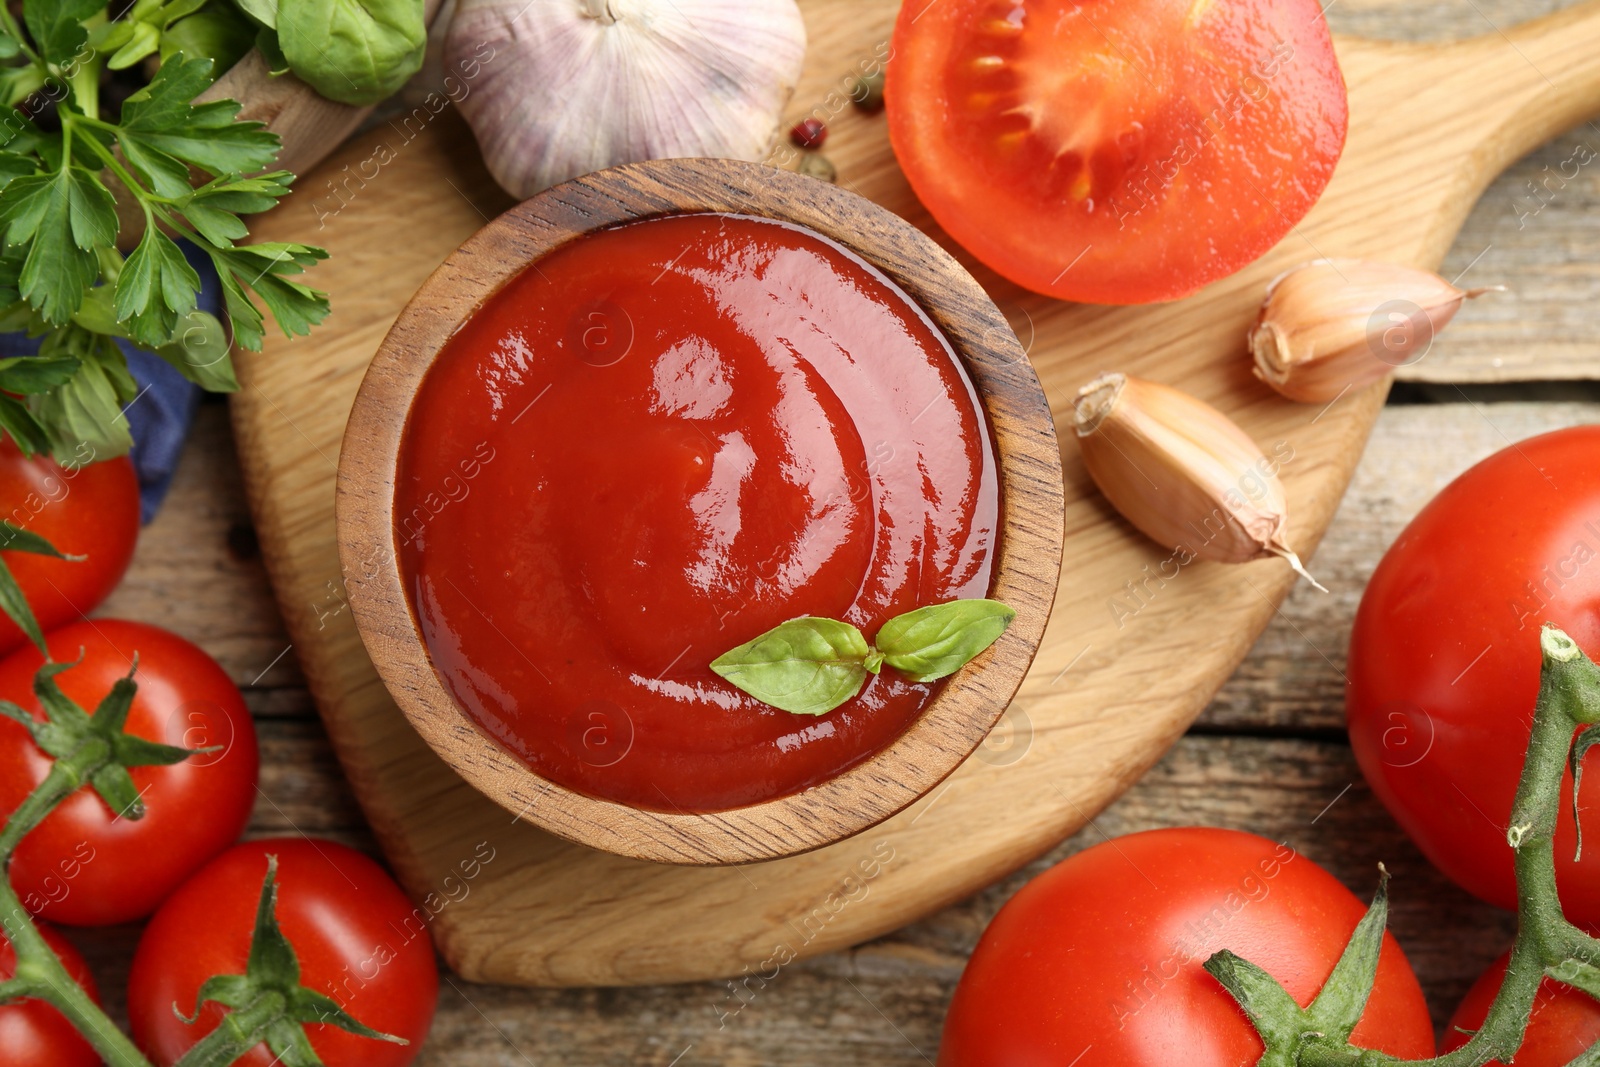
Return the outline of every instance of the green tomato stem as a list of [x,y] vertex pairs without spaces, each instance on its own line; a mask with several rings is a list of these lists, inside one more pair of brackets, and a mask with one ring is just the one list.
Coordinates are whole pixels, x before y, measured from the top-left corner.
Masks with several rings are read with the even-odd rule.
[[265,1040],[268,1027],[288,1016],[288,1003],[281,993],[267,992],[236,1010],[228,1012],[217,1026],[187,1051],[173,1067],[216,1067],[233,1063]]
[[[1307,1037],[1297,1056],[1299,1067],[1376,1067],[1381,1064],[1409,1063],[1429,1067],[1479,1067],[1492,1061],[1511,1062],[1524,1040],[1535,998],[1548,970],[1576,961],[1593,965],[1600,961],[1600,942],[1574,926],[1563,915],[1557,891],[1554,843],[1564,775],[1577,728],[1600,719],[1600,669],[1561,631],[1547,626],[1541,636],[1543,667],[1527,755],[1513,804],[1506,841],[1513,848],[1518,897],[1518,932],[1504,980],[1479,1030],[1460,1049],[1432,1058],[1409,1061],[1317,1037]],[[1573,1061],[1569,1067],[1600,1067],[1599,1043]]]
[[110,749],[97,753],[80,752],[52,763],[50,771],[8,819],[0,835],[0,861],[6,868],[6,877],[0,879],[0,923],[16,957],[16,978],[0,987],[7,995],[30,996],[50,1004],[65,1016],[111,1067],[151,1067],[148,1061],[72,977],[38,929],[10,883],[9,865],[17,844],[57,806],[81,786],[93,769],[85,764],[106,762]]

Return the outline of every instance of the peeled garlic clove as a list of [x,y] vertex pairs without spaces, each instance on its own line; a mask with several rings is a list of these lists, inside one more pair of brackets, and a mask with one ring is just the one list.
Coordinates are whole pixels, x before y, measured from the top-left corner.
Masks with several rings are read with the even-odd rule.
[[473,128],[491,174],[511,194],[523,198],[559,182],[610,166],[653,159],[706,156],[758,161],[767,154],[777,134],[780,114],[799,79],[807,39],[796,0],[460,0],[446,43],[446,64],[466,88],[456,102]]
[[1449,322],[1464,301],[1491,289],[1460,290],[1432,272],[1372,261],[1344,259],[1314,261],[1287,273],[1273,283],[1248,338],[1257,376],[1290,400],[1323,404],[1352,389],[1359,389],[1424,356],[1436,335]]
[[1099,375],[1077,393],[1074,427],[1086,467],[1092,479],[1117,511],[1152,540],[1191,559],[1238,563],[1277,555],[1320,590],[1284,538],[1287,504],[1277,472],[1283,460],[1268,460],[1248,434],[1218,410],[1177,389],[1118,373]]

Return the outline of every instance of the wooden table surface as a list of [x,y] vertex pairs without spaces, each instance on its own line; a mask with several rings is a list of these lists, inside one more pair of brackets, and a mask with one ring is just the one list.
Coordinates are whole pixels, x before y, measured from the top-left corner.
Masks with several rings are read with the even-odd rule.
[[[1470,268],[1471,283],[1504,282],[1513,292],[1471,304],[1411,376],[1428,382],[1399,386],[1379,422],[1350,492],[1311,565],[1332,595],[1301,586],[1200,720],[1147,777],[1085,830],[1018,874],[937,916],[850,951],[793,964],[736,1015],[727,985],[715,983],[628,989],[537,991],[472,985],[447,974],[432,1036],[418,1063],[459,1067],[530,1064],[641,1065],[873,1065],[930,1063],[935,1057],[944,1006],[984,925],[1015,890],[1046,866],[1107,837],[1155,827],[1201,824],[1235,827],[1289,842],[1366,897],[1380,859],[1395,873],[1392,927],[1414,964],[1440,1023],[1484,965],[1511,943],[1512,917],[1473,900],[1434,872],[1397,828],[1360,777],[1342,729],[1342,674],[1348,629],[1366,577],[1407,521],[1448,479],[1509,442],[1555,427],[1600,420],[1600,388],[1553,379],[1600,378],[1600,126],[1585,126],[1533,154],[1492,186],[1463,230],[1444,268],[1448,277]],[[249,833],[255,836],[306,833],[373,849],[372,838],[339,772],[299,673],[257,554],[222,405],[204,406],[167,506],[144,534],[131,572],[101,613],[154,621],[199,642],[243,685],[262,739],[262,788]],[[1333,0],[1328,17],[1338,32],[1432,40],[1488,31],[1561,5],[1533,0]],[[113,1010],[119,1012],[136,930],[71,931],[89,957]],[[1550,181],[1567,160],[1587,158],[1574,177]],[[1466,385],[1509,378],[1533,381],[1518,385]]]

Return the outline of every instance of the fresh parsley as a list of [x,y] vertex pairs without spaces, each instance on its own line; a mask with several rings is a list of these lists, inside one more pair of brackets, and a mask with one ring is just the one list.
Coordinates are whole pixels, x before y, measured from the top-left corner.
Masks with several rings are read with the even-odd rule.
[[[270,170],[281,142],[259,122],[240,120],[234,100],[195,102],[218,73],[214,59],[169,48],[174,43],[222,41],[233,25],[250,26],[228,0],[138,0],[112,17],[104,0],[24,0],[21,23],[0,3],[0,329],[43,338],[37,356],[0,361],[0,427],[25,451],[77,457],[86,443],[100,459],[125,452],[132,444],[123,410],[138,394],[116,339],[155,352],[190,379],[213,392],[237,389],[223,323],[196,306],[201,280],[173,238],[183,237],[208,258],[219,276],[233,343],[258,351],[265,337],[265,309],[289,337],[306,333],[329,313],[328,297],[298,279],[325,251],[295,242],[246,244],[245,216],[268,210],[290,191],[293,174]],[[150,82],[125,100],[115,122],[100,114],[101,71],[158,61]]]

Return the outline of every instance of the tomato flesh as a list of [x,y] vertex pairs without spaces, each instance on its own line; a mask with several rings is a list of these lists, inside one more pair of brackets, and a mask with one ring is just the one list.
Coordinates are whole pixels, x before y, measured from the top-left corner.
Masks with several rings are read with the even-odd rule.
[[[416,1058],[431,1026],[438,992],[437,966],[427,928],[431,913],[414,907],[386,872],[370,858],[336,842],[303,838],[260,839],[238,845],[217,857],[174,893],[147,925],[136,951],[129,980],[128,1008],[134,1040],[159,1067],[169,1067],[220,1022],[226,1010],[213,1002],[205,1005],[192,1025],[175,1015],[175,1004],[187,1015],[195,1011],[196,993],[210,976],[245,972],[257,906],[270,855],[279,857],[277,923],[297,955],[302,985],[331,997],[359,1022],[410,1042],[404,1046],[357,1036],[327,1024],[311,1024],[306,1031],[313,1048],[325,1064],[370,1067],[404,1067]],[[244,1067],[269,1067],[278,1062],[263,1043],[236,1062]]]
[[[938,1062],[941,1067],[1006,1067],[1057,1064],[1086,1067],[1244,1067],[1257,1061],[1265,1047],[1233,999],[1201,966],[1212,953],[1226,948],[1266,969],[1302,1006],[1310,1002],[1332,970],[1366,908],[1331,875],[1287,846],[1228,829],[1186,828],[1137,833],[1089,848],[1036,877],[1005,905],[987,928],[960,980],[946,1020]],[[1371,998],[1353,1036],[1355,1043],[1408,1059],[1434,1054],[1433,1029],[1419,985],[1397,943],[1386,934]]]
[[[1353,751],[1373,790],[1427,857],[1459,886],[1507,910],[1517,906],[1512,852],[1506,841],[1506,827],[1528,745],[1541,665],[1539,631],[1545,621],[1561,626],[1589,655],[1600,655],[1600,427],[1586,426],[1534,437],[1496,454],[1461,475],[1421,511],[1384,555],[1363,595],[1350,638],[1346,711]],[[1581,925],[1600,927],[1600,849],[1577,851],[1569,773],[1557,817],[1555,864],[1560,897],[1568,918]],[[1600,780],[1600,753],[1591,752],[1584,762],[1590,781]]]
[[1130,305],[1179,298],[1252,262],[1283,238],[1320,196],[1342,151],[1348,119],[1346,92],[1325,21],[1315,0],[1120,0],[1116,5],[1081,0],[912,0],[900,10],[886,90],[892,146],[914,190],[938,223],[979,260],[1021,286],[1065,300]]
[[[71,795],[19,844],[10,869],[14,888],[30,911],[69,925],[108,925],[146,917],[189,875],[240,836],[255,801],[259,759],[254,723],[235,683],[203,650],[174,634],[146,624],[104,618],[79,622],[50,633],[46,641],[56,662],[83,662],[55,676],[63,693],[91,712],[138,656],[137,690],[125,724],[129,734],[185,748],[221,746],[220,751],[193,756],[179,764],[133,768],[130,773],[147,809],[142,819],[119,818],[88,785]],[[18,723],[0,717],[0,812],[12,812],[47,774],[51,761]],[[0,661],[0,697],[42,715],[31,685],[42,658],[31,644]]]

